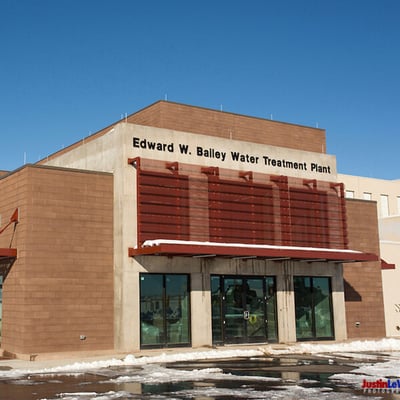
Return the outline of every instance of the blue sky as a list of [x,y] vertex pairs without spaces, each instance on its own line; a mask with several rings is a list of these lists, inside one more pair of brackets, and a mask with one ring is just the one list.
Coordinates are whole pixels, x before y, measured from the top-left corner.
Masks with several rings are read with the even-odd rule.
[[200,1],[180,0],[0,0],[0,106],[0,169],[12,170],[21,166],[25,161],[31,163],[114,122],[126,113],[130,114],[158,100],[162,99],[210,108],[249,115],[322,128],[326,129],[328,153],[336,155],[339,173],[389,179],[400,178],[398,159],[400,144],[400,127],[398,120],[400,105],[400,2],[396,0],[275,0],[204,0]]

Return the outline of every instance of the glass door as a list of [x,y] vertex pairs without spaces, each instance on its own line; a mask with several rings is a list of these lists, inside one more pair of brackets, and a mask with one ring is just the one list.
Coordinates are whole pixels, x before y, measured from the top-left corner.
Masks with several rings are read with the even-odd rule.
[[243,279],[237,278],[225,278],[223,282],[224,283],[225,303],[224,327],[225,339],[230,342],[240,342],[245,336],[245,325],[246,317],[244,305]]
[[212,301],[213,343],[243,343],[264,342],[268,339],[273,341],[277,339],[276,325],[275,279],[272,277],[234,277],[212,276],[211,279]]
[[249,278],[245,280],[244,286],[245,296],[244,312],[247,313],[245,320],[245,323],[247,342],[266,341],[266,327],[267,319],[265,313],[265,305],[264,283],[262,278]]

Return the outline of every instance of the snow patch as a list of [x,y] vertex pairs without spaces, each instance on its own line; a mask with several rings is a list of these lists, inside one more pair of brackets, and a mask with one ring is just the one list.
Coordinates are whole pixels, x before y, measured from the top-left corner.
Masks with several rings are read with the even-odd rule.
[[265,354],[272,355],[295,354],[307,354],[330,353],[334,353],[369,352],[400,351],[400,339],[386,338],[377,341],[369,340],[364,340],[342,343],[321,344],[313,343],[298,343],[281,349],[277,348],[272,345],[269,345],[262,348]]

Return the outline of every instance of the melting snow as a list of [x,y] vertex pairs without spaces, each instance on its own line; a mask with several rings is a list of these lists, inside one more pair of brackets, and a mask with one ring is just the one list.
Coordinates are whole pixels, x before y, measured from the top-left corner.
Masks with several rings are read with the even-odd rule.
[[[303,380],[293,384],[277,378],[254,376],[240,376],[240,382],[250,382],[237,388],[214,387],[213,381],[237,381],[238,377],[224,372],[219,368],[208,368],[193,370],[180,370],[168,368],[164,365],[172,362],[244,357],[253,358],[267,355],[304,354],[313,354],[329,360],[339,357],[349,360],[364,361],[349,373],[332,375],[330,379],[334,382],[359,388],[363,379],[371,380],[400,377],[400,339],[383,339],[378,341],[356,341],[343,343],[323,344],[300,343],[289,346],[261,346],[257,349],[227,349],[203,351],[187,351],[154,356],[136,357],[130,354],[123,359],[115,359],[87,362],[78,362],[68,365],[32,370],[15,369],[0,371],[0,379],[20,379],[20,384],[27,383],[26,377],[33,374],[60,375],[78,374],[113,367],[139,367],[126,373],[122,370],[123,376],[114,375],[100,383],[118,384],[133,383],[155,384],[204,381],[204,386],[173,392],[167,397],[161,394],[156,398],[187,398],[229,396],[238,398],[255,399],[265,398],[286,399],[335,399],[342,400],[366,398],[361,394],[334,391],[330,388],[310,387],[303,387],[298,384],[312,384],[312,381]],[[60,393],[56,396],[65,400],[110,400],[124,398],[138,398],[126,391],[109,391],[102,393],[90,392]],[[269,381],[269,391],[260,391],[251,387],[251,383]],[[388,352],[386,362],[375,362],[379,359],[375,352],[383,353]]]

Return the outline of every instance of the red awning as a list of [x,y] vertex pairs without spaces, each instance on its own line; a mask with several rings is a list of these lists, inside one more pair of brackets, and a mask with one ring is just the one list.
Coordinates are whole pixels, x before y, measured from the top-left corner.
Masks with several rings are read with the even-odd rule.
[[214,257],[237,258],[249,258],[268,259],[278,261],[291,259],[306,262],[328,262],[343,263],[373,261],[379,261],[379,257],[373,254],[350,250],[285,246],[260,245],[205,242],[198,242],[171,240],[156,240],[145,242],[141,248],[129,248],[129,256],[148,255],[181,256],[199,258]]

